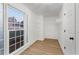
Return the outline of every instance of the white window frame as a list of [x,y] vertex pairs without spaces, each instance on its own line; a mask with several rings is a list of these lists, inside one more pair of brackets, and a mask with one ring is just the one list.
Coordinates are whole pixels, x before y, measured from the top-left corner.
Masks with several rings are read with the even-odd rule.
[[[3,17],[2,15],[3,25],[3,38],[4,36],[4,7],[3,3],[1,3],[2,7],[2,11],[3,9],[2,13]],[[3,44],[3,48],[0,49],[0,50],[4,50],[4,46]],[[4,44],[4,42],[2,43]],[[4,41],[4,38],[3,39]],[[4,54],[4,51],[3,52]],[[0,53],[1,53],[1,52],[0,51]]]
[[[9,4],[5,3],[7,4],[4,4],[4,10],[3,8],[4,12],[4,55],[8,55],[9,53],[9,37],[8,24],[8,12],[7,14],[8,10],[7,10],[9,5],[23,12],[23,10],[21,10],[17,7],[13,5]],[[25,16],[24,14],[24,46],[18,49],[11,53],[11,54],[15,54],[22,49],[23,49],[23,48],[28,42],[28,14],[27,17],[24,11]],[[27,25],[27,26],[26,27],[26,25]],[[26,29],[27,29],[27,30],[26,31]],[[26,32],[27,32],[27,33],[26,34]],[[27,37],[26,38],[26,36],[27,36]],[[26,41],[26,39],[27,39],[27,40]]]

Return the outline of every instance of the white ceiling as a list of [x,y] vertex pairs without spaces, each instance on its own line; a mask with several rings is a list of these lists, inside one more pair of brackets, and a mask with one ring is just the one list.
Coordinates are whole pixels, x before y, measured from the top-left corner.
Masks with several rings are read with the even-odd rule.
[[62,8],[62,5],[64,4],[60,3],[26,3],[25,5],[31,10],[37,14],[40,15],[46,16],[50,16],[57,17],[59,14]]

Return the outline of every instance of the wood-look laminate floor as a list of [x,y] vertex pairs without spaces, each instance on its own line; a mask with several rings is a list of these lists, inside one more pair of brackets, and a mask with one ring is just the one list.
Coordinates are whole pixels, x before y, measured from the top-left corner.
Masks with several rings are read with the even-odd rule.
[[40,41],[38,40],[31,46],[23,52],[19,55],[63,55],[63,53],[57,40],[53,39],[45,39],[44,41]]

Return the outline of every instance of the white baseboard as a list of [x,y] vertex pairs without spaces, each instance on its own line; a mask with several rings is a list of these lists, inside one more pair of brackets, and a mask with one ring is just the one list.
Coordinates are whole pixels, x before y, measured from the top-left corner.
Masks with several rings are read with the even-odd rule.
[[63,53],[64,55],[64,49],[62,43],[61,44],[60,40],[58,40],[59,43]]
[[42,41],[46,39],[52,39],[59,40],[55,38],[43,38],[41,39],[37,39],[41,41]]
[[43,38],[46,39],[52,39],[59,40],[57,38]]
[[44,39],[43,37],[42,39],[38,39],[38,40],[43,41]]

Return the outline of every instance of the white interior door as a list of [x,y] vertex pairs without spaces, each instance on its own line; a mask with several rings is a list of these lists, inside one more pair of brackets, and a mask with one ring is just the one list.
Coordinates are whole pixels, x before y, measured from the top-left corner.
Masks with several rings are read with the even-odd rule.
[[76,4],[76,54],[79,54],[79,4]]
[[65,8],[64,13],[65,11],[64,18],[64,32],[65,30],[64,34],[64,38],[65,42],[64,40],[64,47],[65,45],[64,50],[65,54],[70,54],[68,55],[75,54],[75,10],[74,6],[75,8],[74,4],[65,4]]

